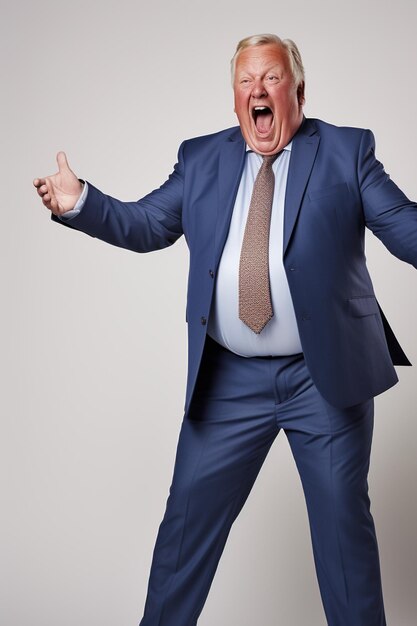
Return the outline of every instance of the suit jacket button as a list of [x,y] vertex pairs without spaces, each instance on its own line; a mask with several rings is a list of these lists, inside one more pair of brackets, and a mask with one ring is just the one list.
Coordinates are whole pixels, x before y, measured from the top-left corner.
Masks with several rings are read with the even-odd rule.
[[206,317],[202,316],[201,319],[201,323],[202,325],[206,325],[207,322]]
[[214,273],[212,269],[209,269],[209,274],[212,279],[214,277]]

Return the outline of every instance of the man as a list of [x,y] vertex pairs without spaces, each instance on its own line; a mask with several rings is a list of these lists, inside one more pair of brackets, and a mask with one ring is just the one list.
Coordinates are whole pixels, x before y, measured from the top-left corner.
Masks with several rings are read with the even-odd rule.
[[385,620],[376,534],[370,507],[367,482],[373,427],[373,397],[398,382],[393,364],[410,365],[378,305],[364,258],[364,230],[367,225],[396,256],[417,267],[417,207],[398,189],[375,158],[373,134],[366,129],[342,128],[304,117],[304,69],[295,43],[267,34],[242,39],[232,61],[233,85],[238,127],[183,142],[172,174],[162,186],[137,202],[122,202],[77,179],[62,152],[58,154],[59,173],[33,182],[55,220],[119,246],[143,253],[171,245],[184,233],[191,255],[186,316],[189,334],[189,362],[185,408],[169,497],[155,546],[142,626],[191,626],[198,621],[232,524],[243,506],[265,458],[280,429],[285,430],[302,482],[308,511],[317,577],[327,621],[330,626],[385,626]]

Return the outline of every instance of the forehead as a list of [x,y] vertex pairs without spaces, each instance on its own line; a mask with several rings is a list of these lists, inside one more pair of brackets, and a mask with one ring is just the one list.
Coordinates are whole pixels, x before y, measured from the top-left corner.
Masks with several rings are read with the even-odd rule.
[[249,71],[264,71],[276,66],[284,70],[289,70],[289,63],[287,50],[278,44],[273,43],[255,46],[251,46],[242,50],[237,57],[236,64],[236,72]]

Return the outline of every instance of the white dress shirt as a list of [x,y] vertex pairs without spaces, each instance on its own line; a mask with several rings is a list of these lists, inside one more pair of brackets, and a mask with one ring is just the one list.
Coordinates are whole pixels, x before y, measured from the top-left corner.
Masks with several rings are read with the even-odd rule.
[[[216,279],[214,296],[207,329],[208,334],[220,344],[239,355],[246,357],[272,355],[288,355],[302,352],[294,310],[282,258],[283,244],[283,226],[285,194],[291,150],[291,141],[274,162],[272,167],[275,175],[275,185],[271,217],[269,248],[269,264],[271,296],[274,315],[261,332],[257,335],[238,318],[238,286],[240,253],[254,182],[262,162],[262,156],[252,151],[247,147],[245,164],[234,207],[227,239],[221,257]],[[73,210],[67,212],[60,218],[64,221],[69,220],[82,210],[88,193],[88,185],[86,181],[80,196]]]
[[275,185],[271,217],[269,245],[269,268],[272,306],[274,315],[261,332],[257,334],[238,318],[238,291],[240,254],[254,182],[262,162],[262,156],[252,151],[247,147],[246,160],[234,207],[229,230],[218,268],[213,302],[208,321],[208,334],[219,343],[230,350],[244,357],[274,355],[289,355],[302,352],[301,344],[294,310],[283,262],[284,205],[289,163],[292,145],[290,141],[272,165],[275,176]]

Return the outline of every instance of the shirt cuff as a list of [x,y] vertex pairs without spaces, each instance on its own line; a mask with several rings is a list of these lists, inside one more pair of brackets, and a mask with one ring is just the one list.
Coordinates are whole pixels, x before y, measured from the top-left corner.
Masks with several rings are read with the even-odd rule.
[[68,221],[75,217],[80,213],[84,206],[87,197],[88,191],[88,185],[86,181],[79,179],[83,183],[83,188],[81,194],[76,203],[73,209],[66,212],[58,217],[63,221]]

